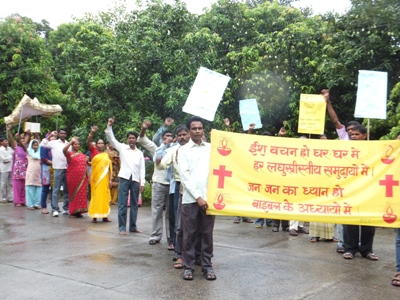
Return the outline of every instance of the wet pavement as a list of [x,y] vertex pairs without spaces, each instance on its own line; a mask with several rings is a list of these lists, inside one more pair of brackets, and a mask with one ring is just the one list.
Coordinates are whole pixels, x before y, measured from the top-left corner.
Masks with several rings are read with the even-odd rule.
[[233,224],[233,217],[217,217],[214,232],[214,267],[218,280],[210,282],[202,277],[200,267],[196,267],[193,282],[181,280],[182,270],[175,270],[172,265],[173,251],[168,251],[165,236],[160,244],[148,245],[151,228],[151,212],[149,207],[139,208],[138,227],[144,233],[130,233],[126,236],[119,236],[117,225],[117,206],[112,206],[111,223],[92,223],[90,218],[74,219],[61,215],[57,218],[10,204],[0,204],[0,299],[98,299],[102,298],[121,299],[306,299],[314,300],[349,299],[400,299],[400,288],[391,286],[390,280],[395,270],[395,236],[392,229],[377,228],[373,251],[380,257],[379,261],[370,261],[357,254],[353,260],[346,260],[335,252],[336,244],[327,242],[310,243],[308,235],[301,234],[297,237],[290,236],[285,232],[273,233],[270,227],[257,228],[247,223]]

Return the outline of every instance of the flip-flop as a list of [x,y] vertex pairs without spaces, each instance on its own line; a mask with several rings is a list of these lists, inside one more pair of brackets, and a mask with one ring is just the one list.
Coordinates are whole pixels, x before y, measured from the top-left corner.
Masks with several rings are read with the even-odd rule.
[[119,235],[127,235],[126,231],[121,231],[120,230]]
[[92,221],[92,223],[97,223],[97,219],[95,217]]
[[154,239],[150,240],[149,241],[150,246],[151,245],[154,245],[160,242],[157,240],[152,240]]
[[113,222],[107,218],[103,218],[103,222]]

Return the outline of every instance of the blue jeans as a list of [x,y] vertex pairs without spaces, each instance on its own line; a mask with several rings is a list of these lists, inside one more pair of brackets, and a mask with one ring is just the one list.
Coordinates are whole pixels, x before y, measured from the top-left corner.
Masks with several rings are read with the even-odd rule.
[[[263,218],[259,218],[257,219],[256,219],[255,223],[256,225],[259,224],[262,226],[264,225],[264,220]],[[268,219],[265,219],[266,225],[268,226],[272,226],[273,224],[272,220]]]
[[130,190],[130,203],[129,226],[129,231],[133,232],[133,231],[137,230],[136,222],[138,213],[138,205],[139,187],[139,183],[135,181],[129,180],[119,177],[118,202],[118,223],[119,231],[126,231],[127,215],[127,207],[128,193]]
[[[51,185],[42,185],[41,200],[41,208],[45,209],[46,207],[47,209],[47,196],[50,190]],[[50,192],[50,202],[52,198],[52,195]]]
[[396,235],[396,272],[400,272],[400,229],[395,229]]
[[64,200],[63,205],[63,209],[64,211],[68,211],[68,191],[66,179],[66,169],[54,169],[54,180],[53,187],[52,196],[51,200],[52,210],[58,212],[59,207],[58,206],[58,198],[61,186],[62,184],[63,188],[63,196]]

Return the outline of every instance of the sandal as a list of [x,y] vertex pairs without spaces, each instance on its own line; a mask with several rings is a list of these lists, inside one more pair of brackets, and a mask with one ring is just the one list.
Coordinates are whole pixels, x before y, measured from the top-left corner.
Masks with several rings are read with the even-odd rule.
[[48,214],[50,213],[46,210],[48,209],[42,209],[42,212],[40,213],[44,214]]
[[111,220],[106,217],[106,218],[101,219],[104,221],[102,222],[113,222]]
[[217,278],[212,268],[208,268],[210,269],[203,269],[203,275],[206,280],[216,280]]
[[174,244],[169,244],[168,246],[168,250],[174,250]]
[[238,224],[240,223],[240,220],[236,219],[234,219],[233,223]]
[[149,241],[150,246],[151,245],[154,245],[160,242],[158,241],[153,239]]
[[293,236],[297,236],[298,234],[296,230],[294,229],[290,229],[289,231],[289,235]]
[[193,276],[194,270],[192,269],[185,269],[184,274],[183,272],[183,277],[181,277],[185,280],[193,280]]
[[97,223],[97,218],[93,218],[92,223]]
[[364,257],[368,259],[373,261],[377,261],[379,259],[378,256],[377,256],[373,253],[369,253],[366,255],[362,257]]
[[338,246],[336,250],[337,253],[344,253],[345,251],[344,247],[342,247]]
[[354,257],[352,253],[348,252],[347,252],[343,254],[343,258],[346,259],[353,259]]
[[273,227],[272,232],[279,232],[279,228],[277,227]]
[[298,232],[300,233],[309,234],[309,232],[306,228],[302,227],[298,227]]
[[178,258],[176,262],[175,261],[173,265],[175,269],[183,269],[184,267],[184,266],[183,262],[181,258]]
[[120,230],[119,235],[127,235],[126,231],[121,231]]
[[319,239],[321,238],[317,237],[312,237],[310,240],[310,242],[314,243],[319,242]]
[[391,283],[393,286],[397,286],[400,287],[400,272],[395,273],[395,276],[392,278]]

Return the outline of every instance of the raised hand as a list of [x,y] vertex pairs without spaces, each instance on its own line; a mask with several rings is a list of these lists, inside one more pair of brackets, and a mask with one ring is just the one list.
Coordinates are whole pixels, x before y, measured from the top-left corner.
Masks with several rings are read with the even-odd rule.
[[147,120],[145,120],[142,125],[142,129],[147,129],[152,125],[151,121]]
[[323,89],[321,92],[321,93],[324,98],[326,102],[330,101],[330,98],[329,89]]
[[254,129],[256,125],[255,123],[251,123],[250,125],[249,123],[249,130],[254,130]]
[[172,117],[167,117],[165,120],[164,126],[165,125],[167,127],[173,124],[174,123],[174,119],[170,118]]
[[282,136],[286,135],[286,131],[283,127],[281,128],[280,129],[278,135],[281,136]]
[[225,117],[224,122],[227,128],[228,127],[230,126],[230,121],[227,117],[226,119]]
[[93,132],[95,132],[99,129],[97,125],[94,125],[93,127],[92,125],[91,132],[95,133]]

